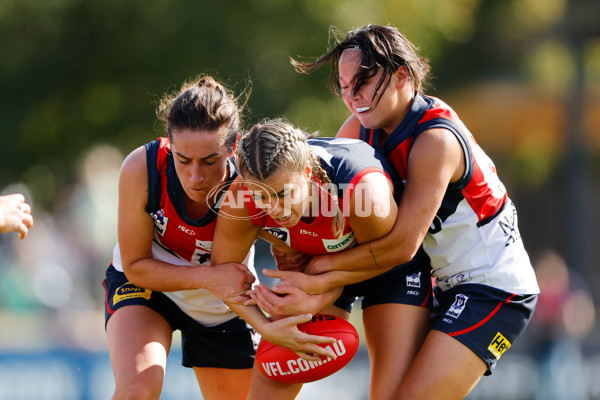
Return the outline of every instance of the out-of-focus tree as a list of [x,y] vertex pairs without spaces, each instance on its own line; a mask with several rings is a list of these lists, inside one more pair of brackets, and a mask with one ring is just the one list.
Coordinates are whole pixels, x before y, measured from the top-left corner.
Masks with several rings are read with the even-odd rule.
[[210,2],[178,0],[93,2],[84,0],[3,0],[0,4],[0,45],[3,55],[0,65],[0,128],[5,144],[0,151],[0,185],[17,180],[24,181],[34,193],[38,206],[49,208],[61,195],[62,188],[74,181],[76,164],[92,144],[109,143],[127,152],[135,146],[160,134],[153,111],[158,96],[198,73],[215,74],[239,93],[252,81],[247,123],[266,117],[285,115],[307,128],[332,136],[346,115],[343,104],[324,90],[326,70],[320,77],[302,77],[295,73],[287,61],[290,56],[318,56],[328,47],[328,26],[335,25],[343,31],[369,23],[392,24],[398,26],[433,57],[443,54],[447,41],[465,41],[473,35],[478,0],[451,1],[442,5],[432,0],[409,2],[352,0],[348,1],[307,0],[295,2],[277,0]]
[[[262,118],[284,115],[302,127],[331,137],[348,114],[342,102],[326,90],[326,69],[308,77],[294,72],[288,57],[317,57],[326,51],[333,39],[328,37],[330,25],[343,32],[370,23],[395,25],[431,59],[433,76],[427,92],[450,101],[497,163],[513,197],[519,200],[519,191],[557,193],[553,181],[563,168],[569,98],[578,76],[583,77],[589,98],[578,138],[595,155],[600,147],[600,113],[591,110],[597,106],[600,83],[600,41],[594,16],[598,14],[597,0],[407,0],[301,0],[293,2],[280,0],[205,2],[186,0],[124,1],[52,0],[0,0],[0,132],[5,143],[0,149],[0,186],[17,181],[30,188],[35,206],[52,211],[77,180],[80,161],[91,147],[105,143],[121,150],[124,154],[161,133],[153,111],[160,94],[176,89],[180,82],[202,72],[215,75],[239,94],[252,88],[246,112],[246,126]],[[548,208],[523,226],[530,236],[542,226],[546,232],[560,232],[560,226],[548,226],[548,215],[565,205],[554,198],[540,206]],[[582,35],[588,38],[576,52],[572,44]],[[555,233],[551,242],[565,242]],[[522,196],[529,199],[539,195]]]

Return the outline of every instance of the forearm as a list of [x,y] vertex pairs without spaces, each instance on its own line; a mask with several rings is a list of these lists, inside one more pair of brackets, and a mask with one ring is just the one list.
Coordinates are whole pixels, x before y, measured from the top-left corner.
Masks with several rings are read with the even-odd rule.
[[298,330],[297,324],[309,321],[312,316],[311,314],[306,314],[270,321],[257,306],[244,306],[239,303],[226,303],[237,314],[256,329],[261,334],[262,339],[270,342],[276,345],[286,347],[297,353],[299,356],[308,360],[319,361],[319,356],[332,357],[336,357],[330,347],[323,347],[318,345],[322,343],[332,344],[336,339],[330,337],[310,335]]
[[320,286],[322,291],[330,291],[333,289],[360,282],[367,280],[387,272],[390,269],[377,269],[375,270],[349,271],[332,271],[319,275],[321,282]]
[[342,286],[338,286],[326,291],[318,296],[320,297],[318,304],[319,304],[318,308],[311,314],[315,314],[321,311],[326,307],[331,305],[335,303],[335,301],[339,298],[343,291],[344,287]]
[[180,266],[171,264],[152,258],[147,258],[128,264],[123,264],[123,269],[129,281],[138,286],[156,291],[167,292],[197,289],[203,288],[208,290],[208,280],[206,275],[211,271],[206,270],[212,267],[204,266]]
[[258,332],[262,335],[264,335],[264,326],[270,322],[266,315],[262,311],[258,306],[246,306],[242,304],[225,301],[225,304],[235,313],[241,318],[245,320],[249,324]]
[[341,271],[354,272],[358,273],[368,271],[374,271],[375,276],[395,266],[409,262],[415,256],[418,246],[409,245],[391,231],[389,234],[381,238],[338,253],[328,254],[329,270],[334,271]]

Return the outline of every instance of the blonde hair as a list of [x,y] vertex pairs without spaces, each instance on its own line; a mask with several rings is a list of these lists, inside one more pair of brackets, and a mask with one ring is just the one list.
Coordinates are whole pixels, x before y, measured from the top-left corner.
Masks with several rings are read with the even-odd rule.
[[266,179],[282,167],[294,172],[303,173],[308,160],[312,169],[312,172],[332,198],[336,209],[332,224],[332,231],[338,238],[342,233],[345,227],[345,219],[339,204],[337,191],[326,172],[322,167],[319,158],[310,150],[307,140],[310,136],[305,132],[295,127],[284,119],[268,119],[254,125],[240,140],[240,144],[237,151],[240,171],[242,175],[250,175],[260,181]]

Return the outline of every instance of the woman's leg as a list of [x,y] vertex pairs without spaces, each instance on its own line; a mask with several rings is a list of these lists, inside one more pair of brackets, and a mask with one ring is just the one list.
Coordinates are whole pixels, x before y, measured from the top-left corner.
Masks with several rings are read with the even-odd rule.
[[367,345],[371,367],[370,388],[370,399],[391,399],[422,344],[429,329],[431,309],[403,304],[380,304],[367,307],[363,311],[363,320]]
[[246,399],[251,381],[252,369],[200,368],[194,366],[194,371],[202,392],[204,400],[220,400],[224,399],[233,400],[242,400]]
[[487,369],[486,363],[470,349],[454,338],[440,331],[432,330],[428,335],[424,343],[396,392],[394,399],[427,400],[431,399],[442,400],[454,400],[464,398],[476,385]]
[[288,384],[275,381],[268,378],[260,372],[257,365],[255,364],[253,369],[249,393],[247,399],[250,400],[291,400],[296,399],[302,387],[302,384]]
[[350,312],[343,309],[334,305],[329,305],[321,310],[319,313],[333,315],[346,320],[348,321],[350,318],[351,313]]
[[170,324],[159,314],[146,306],[130,305],[118,309],[109,319],[106,327],[109,351],[116,386],[112,399],[159,399],[165,374],[167,356],[170,349],[172,337],[172,330]]

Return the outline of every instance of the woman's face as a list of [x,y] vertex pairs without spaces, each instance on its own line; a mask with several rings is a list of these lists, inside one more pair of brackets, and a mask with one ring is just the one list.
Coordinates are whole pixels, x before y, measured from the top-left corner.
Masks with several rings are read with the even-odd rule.
[[256,206],[272,217],[275,222],[283,227],[293,227],[299,222],[308,206],[310,202],[309,190],[310,184],[310,167],[303,173],[280,168],[279,170],[272,174],[267,179],[260,181],[249,179],[244,181],[252,195]]
[[227,175],[227,159],[231,154],[223,143],[224,136],[218,131],[194,131],[189,129],[177,130],[173,129],[171,133],[171,150],[174,160],[175,169],[186,196],[192,201],[203,205],[207,203],[207,197],[211,191],[225,180]]
[[[342,54],[339,61],[339,80],[341,88],[341,97],[348,108],[359,120],[364,127],[370,129],[382,129],[389,134],[399,125],[403,118],[407,105],[406,93],[402,93],[402,90],[410,89],[406,75],[401,72],[406,70],[401,68],[394,74],[386,85],[385,81],[377,93],[377,85],[383,73],[381,69],[360,88],[357,93],[353,93],[354,78],[360,66],[362,54],[360,49],[346,49]],[[377,101],[381,91],[384,91],[378,103]],[[408,97],[412,98],[412,92]]]

